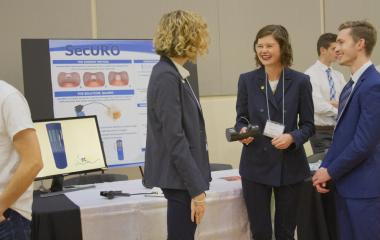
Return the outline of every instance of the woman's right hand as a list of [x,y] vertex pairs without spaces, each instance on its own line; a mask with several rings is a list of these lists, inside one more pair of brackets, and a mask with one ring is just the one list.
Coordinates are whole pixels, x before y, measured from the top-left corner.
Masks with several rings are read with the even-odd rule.
[[206,206],[205,201],[206,195],[205,193],[201,193],[201,194],[191,199],[191,221],[196,223],[197,225],[200,224],[201,221],[204,215]]
[[[241,140],[238,141],[246,145],[250,144],[254,139],[253,137],[249,137]],[[247,127],[243,127],[242,129],[241,127],[240,133],[245,133],[247,131]]]

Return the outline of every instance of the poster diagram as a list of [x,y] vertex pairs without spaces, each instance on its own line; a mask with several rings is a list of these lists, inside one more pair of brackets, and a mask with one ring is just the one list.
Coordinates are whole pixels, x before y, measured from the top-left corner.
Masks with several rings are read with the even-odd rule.
[[140,165],[144,162],[146,131],[146,93],[149,79],[153,66],[159,61],[159,56],[155,54],[151,40],[49,40],[49,47],[51,63],[51,78],[53,98],[54,118],[96,115],[98,120],[108,166]]

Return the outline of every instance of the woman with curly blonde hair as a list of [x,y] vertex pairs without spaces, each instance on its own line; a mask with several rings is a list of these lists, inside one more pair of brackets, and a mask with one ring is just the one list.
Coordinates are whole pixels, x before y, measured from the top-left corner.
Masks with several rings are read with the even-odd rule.
[[153,68],[148,87],[147,98],[147,136],[145,160],[145,171],[144,182],[147,187],[160,187],[168,201],[167,214],[167,225],[168,239],[192,240],[197,226],[201,221],[205,211],[205,191],[209,189],[209,183],[211,179],[206,138],[205,125],[199,101],[187,79],[190,74],[183,66],[189,60],[194,61],[198,56],[207,52],[208,44],[208,32],[206,22],[197,14],[182,10],[178,10],[166,14],[162,17],[154,37],[154,45],[157,53],[161,56],[160,60]]

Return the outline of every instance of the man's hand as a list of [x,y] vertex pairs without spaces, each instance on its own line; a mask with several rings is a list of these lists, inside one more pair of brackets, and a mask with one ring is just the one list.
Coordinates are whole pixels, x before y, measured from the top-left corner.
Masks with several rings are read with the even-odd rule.
[[315,185],[317,192],[324,194],[322,193],[328,193],[330,190],[326,188],[326,183],[322,183],[324,184],[319,184]]
[[287,149],[294,141],[292,135],[285,133],[287,134],[282,134],[277,137],[273,138],[272,141],[271,140],[273,146],[278,149]]
[[[240,142],[246,145],[247,145],[253,141],[254,139],[253,137],[249,137],[241,140],[238,141]],[[240,133],[245,133],[247,131],[247,127],[243,127],[242,129],[241,127]]]
[[197,225],[200,224],[201,221],[204,215],[206,206],[205,203],[205,197],[206,197],[205,193],[201,193],[201,194],[195,197],[191,200],[191,221],[196,223]]
[[320,168],[314,175],[312,179],[313,181],[313,186],[315,186],[318,192],[322,193],[326,193],[330,191],[326,188],[326,184],[330,179],[331,181],[331,177],[328,172],[326,168]]

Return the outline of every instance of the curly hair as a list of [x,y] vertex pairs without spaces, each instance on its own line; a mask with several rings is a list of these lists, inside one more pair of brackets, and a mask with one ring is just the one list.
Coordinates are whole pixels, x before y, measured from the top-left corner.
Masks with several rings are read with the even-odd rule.
[[290,67],[292,64],[293,60],[293,56],[292,49],[288,32],[285,27],[284,27],[280,25],[268,25],[259,30],[254,41],[253,47],[255,54],[256,65],[259,66],[263,66],[263,65],[260,61],[257,55],[256,49],[256,45],[259,39],[265,37],[271,34],[278,43],[280,47],[281,64],[286,67]]
[[162,56],[173,57],[186,57],[194,61],[198,55],[202,55],[207,52],[209,41],[209,35],[206,23],[201,16],[189,11],[177,10],[166,14],[161,18],[153,39],[156,53]]
[[340,31],[346,29],[351,29],[351,34],[355,42],[359,41],[360,39],[364,39],[365,41],[365,51],[367,56],[370,56],[376,43],[377,39],[377,33],[376,29],[372,24],[365,20],[361,20],[363,21],[348,21],[341,24],[338,29]]

